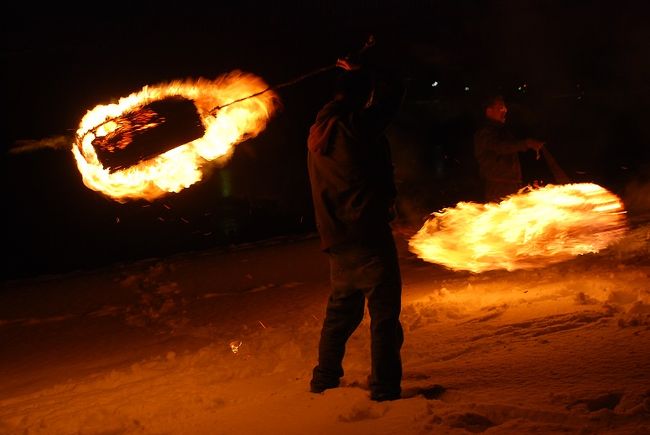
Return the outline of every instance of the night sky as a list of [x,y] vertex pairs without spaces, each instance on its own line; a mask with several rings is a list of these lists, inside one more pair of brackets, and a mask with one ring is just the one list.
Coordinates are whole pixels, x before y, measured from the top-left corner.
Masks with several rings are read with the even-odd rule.
[[[377,36],[377,56],[407,82],[407,96],[391,136],[401,201],[430,211],[476,197],[478,191],[470,140],[478,121],[478,108],[483,94],[504,93],[511,108],[509,122],[516,134],[541,138],[573,181],[593,181],[622,194],[630,184],[649,182],[650,162],[650,9],[645,2],[529,1],[499,1],[359,2],[314,2],[308,7],[296,2],[224,6],[187,2],[170,7],[154,2],[142,2],[137,6],[119,2],[99,3],[100,12],[83,12],[72,7],[24,5],[4,7],[2,33],[3,115],[2,144],[5,261],[2,278],[9,279],[62,273],[190,251],[216,248],[279,236],[308,234],[314,230],[305,159],[307,131],[317,111],[329,96],[335,72],[320,75],[281,90],[282,108],[258,137],[240,144],[229,164],[199,184],[154,202],[132,201],[121,205],[84,186],[68,147],[15,153],[18,141],[73,134],[86,110],[129,94],[147,85],[183,78],[214,78],[235,68],[257,74],[271,84],[279,84],[326,65],[361,45],[368,32]],[[530,176],[544,169],[524,155],[524,168]]]

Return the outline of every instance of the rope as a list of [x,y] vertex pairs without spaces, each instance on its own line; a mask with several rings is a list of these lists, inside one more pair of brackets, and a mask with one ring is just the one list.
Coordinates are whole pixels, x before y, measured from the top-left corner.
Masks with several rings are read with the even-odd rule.
[[[316,69],[287,82],[277,85],[269,87],[261,91],[245,97],[237,99],[228,103],[213,108],[209,113],[214,115],[218,110],[231,105],[260,95],[272,90],[280,89],[297,83],[312,76],[337,68],[337,64],[332,64],[327,66]],[[347,57],[354,55],[359,56],[375,45],[375,37],[371,33],[361,48],[354,54],[347,55]]]
[[541,151],[556,182],[560,184],[566,184],[571,182],[570,178],[567,175],[557,162],[554,157],[549,151],[546,146],[541,147]]
[[334,64],[319,68],[286,82],[273,86],[268,87],[263,90],[248,96],[240,98],[214,108],[208,113],[215,114],[219,110],[223,108],[242,101],[252,98],[256,97],[269,91],[279,89],[290,86],[308,78],[327,71],[334,69],[337,65]]

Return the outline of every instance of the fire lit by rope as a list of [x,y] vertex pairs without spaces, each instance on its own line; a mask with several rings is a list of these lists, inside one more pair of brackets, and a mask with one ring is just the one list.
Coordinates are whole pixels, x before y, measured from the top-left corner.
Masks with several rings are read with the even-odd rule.
[[425,224],[409,241],[410,250],[426,261],[443,265],[451,269],[478,272],[499,269],[532,269],[567,260],[582,254],[598,252],[622,237],[626,229],[625,211],[621,200],[614,194],[595,184],[584,183],[580,184],[549,185],[511,195],[499,203],[485,203],[460,202],[455,206],[432,214]]
[[[235,71],[213,80],[201,79],[146,86],[139,91],[120,99],[117,104],[99,105],[92,109],[82,118],[72,150],[85,185],[121,202],[130,199],[143,199],[152,200],[170,192],[177,192],[199,181],[210,163],[223,163],[231,156],[235,144],[260,134],[279,103],[277,94],[271,91],[262,92],[269,87],[262,79],[252,74]],[[154,127],[161,121],[146,110],[143,106],[172,97],[183,98],[194,102],[204,132],[202,136],[130,166],[111,171],[101,163],[94,145],[113,135],[122,138],[122,142],[112,143],[112,148],[118,150],[128,145],[129,134],[116,135],[121,131],[133,132]],[[137,129],[125,130],[123,123],[137,123]],[[261,94],[230,105],[226,104],[257,93]],[[226,105],[215,113],[213,109]]]

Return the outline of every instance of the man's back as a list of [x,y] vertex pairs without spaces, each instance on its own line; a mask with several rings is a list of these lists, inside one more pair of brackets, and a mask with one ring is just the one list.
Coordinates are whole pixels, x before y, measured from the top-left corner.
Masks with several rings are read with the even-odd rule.
[[324,250],[339,243],[369,240],[376,236],[377,232],[386,231],[390,220],[389,211],[396,195],[389,144],[384,132],[400,100],[393,98],[379,99],[369,106],[353,104],[343,98],[336,98],[322,108],[310,130],[308,141],[308,165],[317,224]]

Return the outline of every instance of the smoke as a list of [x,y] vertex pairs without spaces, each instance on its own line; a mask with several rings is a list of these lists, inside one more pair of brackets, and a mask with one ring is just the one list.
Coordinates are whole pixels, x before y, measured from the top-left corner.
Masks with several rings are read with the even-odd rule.
[[70,149],[74,140],[70,136],[62,135],[57,135],[38,140],[30,139],[18,140],[14,142],[14,147],[10,148],[8,152],[11,154],[17,154],[35,151],[48,148],[53,149]]

